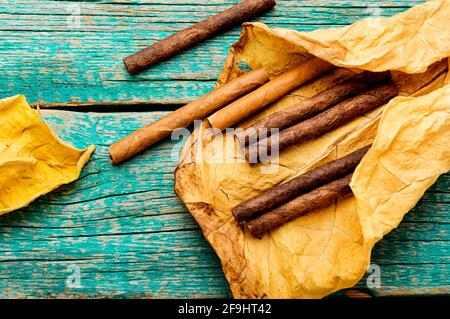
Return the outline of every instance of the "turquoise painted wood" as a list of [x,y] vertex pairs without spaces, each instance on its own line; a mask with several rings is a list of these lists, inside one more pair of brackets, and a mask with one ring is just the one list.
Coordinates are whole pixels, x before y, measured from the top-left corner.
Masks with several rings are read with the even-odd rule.
[[[94,143],[98,148],[79,180],[39,199],[28,207],[0,218],[0,296],[9,297],[231,297],[230,292],[218,259],[193,219],[173,191],[173,172],[182,142],[165,141],[121,166],[111,166],[106,147],[119,137],[125,136],[144,124],[163,116],[166,112],[130,113],[82,113],[56,111],[42,111],[48,123],[61,136],[81,148]],[[443,176],[424,196],[417,206],[405,218],[398,229],[393,231],[374,248],[372,263],[381,266],[381,288],[369,289],[364,278],[356,288],[372,295],[389,295],[450,293],[450,247],[449,243],[450,223],[450,173]],[[80,288],[67,287],[67,279],[73,272],[73,267],[80,267]]]
[[[230,45],[237,40],[240,32],[237,28],[186,51],[136,77],[127,76],[120,58],[183,27],[234,4],[238,0],[190,0],[72,1],[0,0],[0,97],[21,93],[27,95],[30,102],[55,106],[66,106],[81,103],[89,105],[76,112],[62,111],[42,111],[50,126],[62,137],[80,147],[95,143],[97,150],[77,181],[39,199],[25,209],[0,217],[0,297],[231,297],[217,257],[203,236],[196,223],[173,192],[173,171],[182,142],[165,141],[119,167],[110,166],[107,145],[167,113],[151,109],[164,109],[169,104],[182,104],[212,89]],[[355,288],[340,293],[354,296],[355,290],[374,295],[450,294],[450,255],[449,250],[450,178],[448,174],[441,177],[399,226],[376,246],[371,261],[381,267],[381,288],[368,289],[365,277]],[[272,26],[287,27],[305,31],[351,23],[370,14],[367,5],[378,5],[382,15],[393,15],[420,1],[278,0],[276,9],[257,19]],[[127,104],[140,103],[144,113],[108,113],[110,104]],[[66,24],[77,4],[81,7],[81,28]],[[92,106],[104,106],[105,113],[88,113]],[[78,269],[80,273],[79,287],[70,280]]]
[[[128,76],[122,62],[122,58],[182,28],[235,4],[239,0],[185,1],[181,0],[133,1],[60,1],[0,0],[0,55],[5,58],[0,59],[0,97],[21,93],[26,95],[30,102],[43,104],[54,103],[62,104],[79,102],[122,103],[176,104],[188,102],[212,89],[223,64],[229,48],[239,37],[239,27],[183,52],[166,62],[160,64],[137,76]],[[374,6],[378,6],[380,15],[388,17],[404,10],[422,0],[403,1],[381,1],[309,0],[305,1],[289,0],[278,0],[275,9],[256,19],[273,27],[283,27],[306,31],[327,27],[335,27],[350,24],[377,11]]]

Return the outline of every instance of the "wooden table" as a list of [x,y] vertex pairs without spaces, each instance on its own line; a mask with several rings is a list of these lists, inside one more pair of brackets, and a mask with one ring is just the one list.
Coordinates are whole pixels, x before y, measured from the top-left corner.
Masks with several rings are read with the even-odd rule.
[[[0,0],[0,98],[23,93],[31,103],[54,108],[42,112],[48,123],[60,136],[79,147],[95,144],[98,148],[79,180],[39,199],[25,209],[0,217],[0,297],[231,297],[230,292],[218,259],[194,221],[173,191],[173,171],[177,160],[172,151],[181,147],[180,143],[166,141],[119,167],[111,166],[107,151],[108,145],[139,127],[162,116],[171,110],[211,90],[219,73],[229,46],[238,39],[240,28],[227,32],[189,50],[134,77],[126,74],[121,58],[177,30],[234,4],[238,0],[190,0],[74,1]],[[342,293],[350,295],[360,294],[383,295],[444,294],[450,293],[450,223],[450,174],[442,176],[398,227],[374,248],[372,262],[381,267],[381,288],[368,289],[365,278],[353,289]],[[278,0],[277,8],[257,19],[274,27],[283,27],[306,31],[318,28],[347,25],[378,11],[384,16],[391,16],[420,1]]]

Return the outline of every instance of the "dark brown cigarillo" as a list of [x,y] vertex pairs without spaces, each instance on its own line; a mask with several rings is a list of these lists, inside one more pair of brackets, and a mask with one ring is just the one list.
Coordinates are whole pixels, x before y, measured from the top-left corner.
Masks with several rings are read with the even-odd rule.
[[268,211],[306,192],[353,172],[363,157],[371,147],[371,145],[362,148],[336,160],[329,162],[295,178],[271,188],[252,198],[232,208],[232,212],[237,222],[246,221],[266,211]]
[[360,93],[377,83],[384,82],[390,79],[390,72],[375,73],[371,72],[364,72],[356,78],[347,80],[321,92],[294,105],[280,111],[272,114],[256,122],[246,130],[242,130],[236,133],[236,137],[242,148],[250,143],[257,142],[257,137],[262,134],[264,129],[268,136],[271,129],[277,128],[281,130],[313,116],[334,105]]
[[334,106],[313,117],[281,131],[275,136],[263,139],[246,147],[244,151],[246,159],[250,163],[255,163],[268,160],[275,151],[273,150],[281,151],[289,146],[315,138],[335,129],[340,126],[359,116],[363,115],[386,103],[394,97],[398,95],[398,90],[396,86],[392,81],[375,87],[367,91]]
[[178,52],[194,45],[206,39],[238,25],[245,21],[250,20],[268,10],[272,8],[275,4],[275,0],[245,0],[222,12],[197,23],[170,36],[144,49],[125,58],[124,62],[127,69],[130,74],[135,74],[145,69],[151,65],[166,59],[172,56]]
[[339,179],[324,185],[298,197],[250,221],[246,224],[252,236],[259,238],[265,233],[269,231],[277,228],[290,221],[316,209],[327,207],[334,202],[340,197],[346,197],[353,194],[349,185],[352,177],[352,173]]

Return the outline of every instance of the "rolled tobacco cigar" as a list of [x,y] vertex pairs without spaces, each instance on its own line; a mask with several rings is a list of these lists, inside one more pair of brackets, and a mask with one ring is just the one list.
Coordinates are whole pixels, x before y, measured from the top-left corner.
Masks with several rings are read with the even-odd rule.
[[229,82],[200,98],[180,108],[159,120],[145,127],[140,129],[109,147],[110,156],[112,160],[113,164],[118,164],[171,134],[175,129],[189,126],[195,119],[204,119],[210,114],[239,97],[251,91],[269,81],[269,76],[263,67],[249,72]]
[[178,52],[194,45],[206,39],[251,19],[272,8],[275,4],[275,0],[246,0],[222,12],[197,23],[170,36],[144,49],[125,58],[124,63],[129,73],[135,74],[143,70],[151,65],[166,59]]
[[376,73],[370,72],[365,72],[356,78],[347,80],[321,92],[294,105],[272,114],[256,122],[248,129],[236,132],[236,137],[241,147],[245,147],[250,142],[256,142],[259,135],[265,132],[266,136],[269,135],[272,128],[284,129],[310,117],[315,115],[332,106],[367,89],[375,83],[384,82],[390,78],[390,72],[384,72]]
[[271,103],[277,100],[306,82],[310,81],[335,67],[331,64],[323,60],[313,57],[300,65],[276,77],[261,87],[237,100],[210,116],[208,120],[212,127],[221,131],[241,121]]
[[327,207],[340,197],[346,197],[353,194],[349,185],[353,174],[348,174],[346,176],[315,189],[308,193],[301,195],[294,199],[250,221],[246,224],[251,234],[255,237],[259,238],[268,231],[277,228],[290,221],[316,209]]
[[273,187],[250,199],[232,208],[232,212],[237,222],[247,221],[256,216],[288,201],[306,192],[353,172],[363,157],[372,145],[368,145],[341,158],[327,163],[277,186]]
[[[387,83],[377,86],[365,92],[338,104],[313,117],[288,128],[269,138],[265,138],[245,148],[244,152],[245,156],[249,163],[255,163],[265,158],[270,158],[266,154],[273,154],[273,147],[277,147],[279,152],[291,145],[309,140],[324,134],[344,124],[357,117],[365,114],[386,103],[394,97],[398,95],[398,90],[396,86],[392,81]],[[272,145],[272,141],[275,141],[277,145]]]

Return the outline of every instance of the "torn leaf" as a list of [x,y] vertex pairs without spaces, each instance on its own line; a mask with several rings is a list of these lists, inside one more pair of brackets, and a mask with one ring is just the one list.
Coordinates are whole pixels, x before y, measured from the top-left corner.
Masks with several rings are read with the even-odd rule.
[[59,139],[50,129],[47,125],[42,122],[35,110],[31,109],[24,96],[19,95],[0,100],[0,215],[26,206],[36,198],[49,192],[64,184],[70,183],[79,177],[80,171],[89,159],[95,148],[93,144],[84,150],[79,150]]

